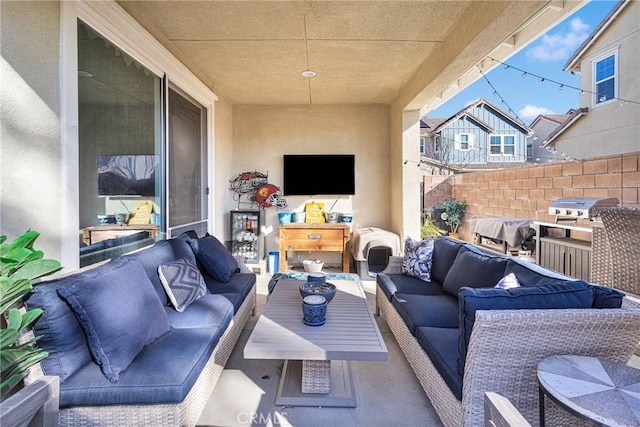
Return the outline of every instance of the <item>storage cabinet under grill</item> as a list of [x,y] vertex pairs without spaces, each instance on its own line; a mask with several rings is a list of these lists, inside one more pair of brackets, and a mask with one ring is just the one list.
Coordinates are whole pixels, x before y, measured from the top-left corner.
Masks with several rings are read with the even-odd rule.
[[556,238],[544,237],[540,239],[540,256],[539,265],[557,272],[586,281],[590,281],[591,243],[580,240],[569,238]]

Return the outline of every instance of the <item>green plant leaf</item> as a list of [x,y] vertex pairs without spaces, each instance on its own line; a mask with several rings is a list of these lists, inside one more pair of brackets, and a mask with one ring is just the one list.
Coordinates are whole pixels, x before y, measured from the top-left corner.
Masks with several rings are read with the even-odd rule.
[[38,349],[22,359],[7,370],[3,370],[1,376],[3,381],[8,377],[17,372],[26,371],[29,367],[47,357],[48,353],[44,351]]
[[39,236],[41,234],[32,230],[27,230],[27,231],[13,240],[11,244],[11,248],[32,248],[35,241]]
[[9,310],[8,317],[7,328],[12,330],[19,331],[20,327],[22,323],[22,316],[19,310],[15,308],[13,308]]
[[2,290],[0,288],[0,312],[4,313],[10,306],[17,302],[32,289],[30,281],[25,279],[18,280],[14,280],[9,288],[4,288],[4,282]]
[[39,308],[29,310],[23,314],[21,319],[22,321],[19,331],[21,331],[30,326],[33,322],[37,320],[39,316],[43,313],[43,310]]
[[11,329],[0,329],[0,349],[3,350],[15,342],[18,338],[18,334],[17,330]]
[[4,243],[7,239],[7,236],[5,235],[1,235],[0,238],[0,245]]
[[37,260],[30,262],[19,269],[12,277],[16,279],[23,279],[32,280],[44,276],[52,274],[62,269],[61,264],[57,260],[49,259],[37,259]]
[[42,351],[32,346],[23,347],[25,346],[19,346],[21,347],[11,348],[5,349],[0,356],[0,371],[4,372],[16,365],[22,361]]
[[28,375],[28,371],[24,371],[22,372],[17,372],[11,375],[4,379],[0,383],[0,396],[5,396],[9,392]]

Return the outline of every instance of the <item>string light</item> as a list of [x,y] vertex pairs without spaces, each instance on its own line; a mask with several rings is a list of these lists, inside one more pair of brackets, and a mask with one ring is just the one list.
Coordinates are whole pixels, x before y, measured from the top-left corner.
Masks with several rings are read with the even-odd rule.
[[508,108],[509,112],[514,114],[516,120],[523,125],[525,125],[525,123],[513,110],[508,104],[502,96],[500,95],[495,87],[487,77],[484,73],[480,67],[478,67],[480,73],[485,80],[493,90],[493,95],[496,95],[500,100],[501,104],[506,106]]
[[[561,89],[567,88],[579,91],[581,96],[587,93],[594,95],[599,95],[595,92],[587,91],[578,87],[559,82],[524,70],[491,57],[487,57],[492,61],[497,62],[505,66],[505,70],[510,68],[517,71],[521,73],[522,78],[526,78],[527,75],[537,78],[541,84],[544,83],[549,83],[558,85],[560,91]],[[627,103],[631,103],[640,105],[640,102],[632,100],[620,98],[612,98],[608,100],[615,100],[620,101],[620,105],[623,106],[627,104]],[[607,100],[607,96],[603,96],[599,98],[600,102]]]

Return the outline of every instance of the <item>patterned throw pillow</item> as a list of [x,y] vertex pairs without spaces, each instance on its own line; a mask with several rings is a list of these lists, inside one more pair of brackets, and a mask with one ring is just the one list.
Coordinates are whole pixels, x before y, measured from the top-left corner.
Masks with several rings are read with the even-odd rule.
[[184,311],[192,302],[206,294],[206,286],[202,274],[192,262],[186,259],[180,259],[169,264],[161,265],[158,268],[159,277],[171,303],[179,313]]
[[504,289],[506,289],[517,288],[521,286],[517,278],[514,273],[510,273],[502,278],[495,286],[495,288]]
[[416,277],[424,281],[430,282],[431,280],[432,257],[433,257],[434,240],[430,239],[421,241],[416,241],[409,237],[407,237],[405,241],[404,256],[402,266],[402,273],[411,276]]

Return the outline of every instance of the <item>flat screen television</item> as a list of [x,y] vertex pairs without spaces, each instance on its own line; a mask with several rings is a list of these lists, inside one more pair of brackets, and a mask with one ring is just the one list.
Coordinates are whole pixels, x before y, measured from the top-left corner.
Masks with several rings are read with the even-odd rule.
[[154,155],[100,155],[98,158],[98,196],[137,196],[152,197],[156,195],[156,173],[159,161],[158,156]]
[[284,156],[283,169],[283,195],[355,195],[355,155],[314,155],[288,154]]

